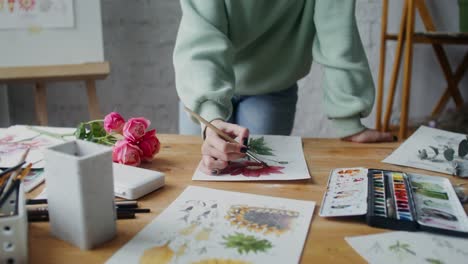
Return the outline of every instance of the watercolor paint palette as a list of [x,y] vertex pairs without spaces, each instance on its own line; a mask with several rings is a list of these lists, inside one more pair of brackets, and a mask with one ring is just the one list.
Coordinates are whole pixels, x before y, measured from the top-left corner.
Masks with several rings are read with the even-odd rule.
[[468,237],[468,218],[449,180],[442,177],[429,176],[377,169],[355,168],[339,168],[331,171],[326,192],[323,199],[319,216],[326,217],[365,215],[367,222],[370,226],[400,230],[414,231],[418,230],[436,232],[451,235]]

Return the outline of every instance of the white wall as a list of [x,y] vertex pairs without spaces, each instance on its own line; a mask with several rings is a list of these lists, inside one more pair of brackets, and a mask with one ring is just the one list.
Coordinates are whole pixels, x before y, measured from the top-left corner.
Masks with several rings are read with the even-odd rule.
[[[107,80],[98,82],[97,88],[103,114],[115,110],[122,112],[126,116],[144,115],[150,119],[159,132],[168,133],[177,133],[177,97],[175,89],[172,61],[172,52],[181,13],[178,0],[102,0],[103,33],[105,57],[111,64],[111,74]],[[430,48],[418,45],[415,50],[412,96],[410,116],[414,121],[429,114],[445,85],[443,76]],[[300,81],[300,95],[293,134],[311,137],[330,137],[334,133],[322,111],[321,68],[314,64],[311,73],[304,79]],[[51,125],[72,126],[83,120],[88,119],[86,100],[82,84],[56,83],[48,91],[49,121]],[[381,0],[357,0],[356,15],[359,29],[375,80],[377,79],[379,60]],[[35,116],[34,112],[31,86],[23,85],[16,85],[9,92],[11,108],[10,112],[13,123],[34,123]],[[447,29],[458,29],[457,0],[426,0],[436,17],[436,24]],[[399,18],[393,12],[400,13],[402,0],[391,0],[391,11],[389,28],[394,31],[398,28]],[[448,47],[451,63],[456,63],[462,56],[466,47]],[[394,44],[388,44],[387,85],[394,51]],[[468,100],[466,75],[461,85],[464,97]],[[374,113],[363,122],[372,128],[374,120]],[[398,119],[399,105],[398,98],[394,108],[394,116]]]

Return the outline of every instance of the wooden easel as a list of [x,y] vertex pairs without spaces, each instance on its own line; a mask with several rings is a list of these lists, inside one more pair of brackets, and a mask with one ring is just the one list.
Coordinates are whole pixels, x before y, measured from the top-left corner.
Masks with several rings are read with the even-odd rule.
[[96,93],[95,81],[99,79],[103,79],[107,77],[110,71],[110,67],[108,62],[90,63],[65,65],[43,66],[13,67],[0,67],[0,82],[4,83],[21,82],[33,82],[35,85],[35,101],[36,115],[39,125],[48,125],[46,95],[46,83],[57,81],[85,81],[86,85],[88,101],[88,109],[91,119],[97,119],[102,118]]
[[[400,120],[399,135],[400,141],[407,137],[412,64],[412,56],[413,46],[415,43],[430,44],[432,46],[447,82],[447,86],[444,93],[433,110],[431,116],[435,116],[441,112],[451,97],[453,98],[457,108],[461,107],[464,102],[458,87],[460,81],[468,66],[468,51],[454,73],[452,70],[446,54],[442,46],[444,44],[468,44],[468,34],[462,33],[449,34],[437,31],[424,0],[406,0],[403,6],[401,22],[398,34],[387,34],[388,8],[388,0],[383,0],[381,32],[380,63],[379,70],[376,111],[376,129],[383,131],[388,131],[391,114],[404,45],[406,49],[404,60],[401,114]],[[396,57],[393,66],[389,88],[386,109],[383,124],[382,121],[382,108],[384,85],[385,62],[386,52],[386,40],[397,41],[396,52]],[[416,10],[419,12],[427,32],[414,32],[414,26]]]

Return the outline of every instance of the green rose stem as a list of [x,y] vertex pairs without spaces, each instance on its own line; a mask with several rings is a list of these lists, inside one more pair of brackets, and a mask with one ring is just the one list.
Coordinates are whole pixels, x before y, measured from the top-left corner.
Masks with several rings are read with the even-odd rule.
[[45,135],[59,139],[64,140],[66,136],[74,136],[74,133],[68,134],[59,134],[46,131],[32,127],[28,126],[28,129],[32,130],[32,131],[40,133],[41,135]]

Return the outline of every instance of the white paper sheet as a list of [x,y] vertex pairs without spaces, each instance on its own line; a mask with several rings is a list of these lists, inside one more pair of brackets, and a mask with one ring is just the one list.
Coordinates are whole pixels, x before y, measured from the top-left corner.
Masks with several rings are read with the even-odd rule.
[[[397,149],[393,153],[383,160],[383,162],[417,168],[449,174],[454,174],[457,170],[459,176],[468,176],[468,155],[463,158],[458,156],[458,147],[460,142],[468,136],[465,135],[446,131],[423,126],[422,126]],[[448,161],[444,156],[444,151],[447,147],[451,147],[454,151],[454,157],[453,161]],[[425,151],[426,155],[421,152]],[[437,152],[433,149],[437,149]]]
[[0,29],[12,29],[31,28],[35,27],[40,28],[70,28],[74,26],[74,13],[73,0],[0,0]]
[[468,257],[468,239],[457,238],[420,232],[408,232],[398,231],[372,235],[349,237],[344,238],[364,259],[370,263],[388,264],[401,263],[406,263],[410,264],[423,263],[430,264],[467,263]]
[[[151,263],[176,263],[297,263],[300,258],[309,227],[314,208],[316,202],[286,199],[217,190],[199,187],[189,186],[174,202],[107,261],[107,263]],[[226,262],[230,260],[239,262]],[[220,262],[208,262],[216,260]]]
[[194,174],[192,180],[207,181],[251,181],[274,180],[289,180],[308,179],[310,177],[306,161],[305,161],[301,138],[291,136],[251,135],[250,139],[259,140],[264,139],[264,146],[272,151],[263,151],[259,154],[254,152],[257,157],[268,164],[270,168],[264,168],[252,161],[248,161],[245,159],[233,162],[229,165],[227,170],[223,171],[220,175],[208,175],[197,169]]
[[[16,125],[18,126],[12,126],[7,129],[2,129],[0,132],[0,167],[5,168],[15,166],[21,159],[21,157],[27,148],[31,148],[26,160],[27,163],[33,163],[32,168],[44,168],[43,153],[44,148],[75,138],[74,136],[70,136],[60,139],[42,134],[33,130],[28,126]],[[33,127],[45,131],[46,131],[62,135],[71,134],[76,130],[73,128],[39,127],[38,127]]]

